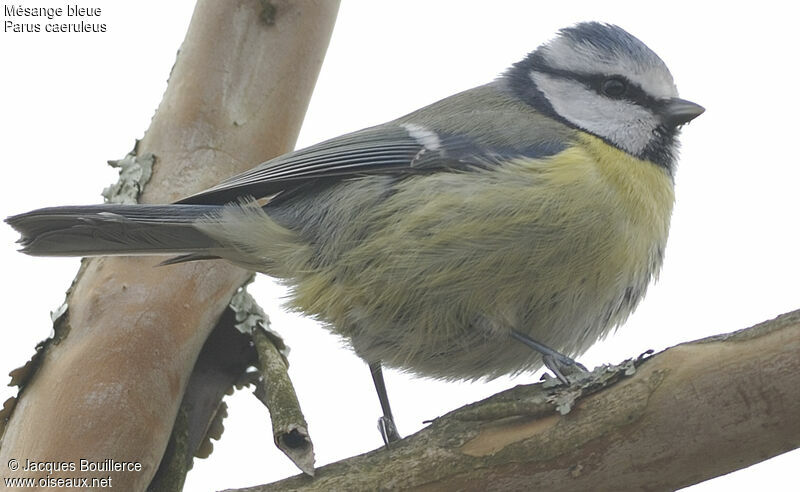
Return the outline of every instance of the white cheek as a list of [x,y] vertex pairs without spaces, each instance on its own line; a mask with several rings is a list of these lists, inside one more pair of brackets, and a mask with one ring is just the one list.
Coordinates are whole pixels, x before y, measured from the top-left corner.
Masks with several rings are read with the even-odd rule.
[[578,82],[555,77],[535,71],[530,75],[538,87],[559,115],[580,128],[608,140],[632,154],[639,154],[648,145],[653,131],[658,125],[658,119],[647,109],[625,100],[613,100],[598,94]]

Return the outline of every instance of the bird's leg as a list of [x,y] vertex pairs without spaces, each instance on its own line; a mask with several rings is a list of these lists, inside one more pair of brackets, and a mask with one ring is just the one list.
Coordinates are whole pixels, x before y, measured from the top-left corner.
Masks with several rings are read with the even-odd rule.
[[565,373],[569,373],[580,372],[586,372],[587,370],[584,366],[573,359],[550,348],[513,329],[510,334],[514,339],[521,342],[541,354],[545,365],[562,383],[569,385],[570,383]]
[[400,439],[401,438],[394,423],[384,380],[380,361],[368,363],[374,384],[377,392],[381,407],[384,415],[378,421],[378,429],[385,444],[388,448],[389,443]]

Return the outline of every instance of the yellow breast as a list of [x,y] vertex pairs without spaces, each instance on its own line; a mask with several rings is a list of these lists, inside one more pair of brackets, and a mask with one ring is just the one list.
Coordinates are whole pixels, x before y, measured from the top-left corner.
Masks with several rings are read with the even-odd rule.
[[[666,240],[673,199],[672,180],[665,170],[652,163],[638,160],[587,134],[578,135],[577,144],[552,157],[541,159],[519,159],[482,170],[414,176],[392,183],[392,193],[385,194],[386,180],[376,176],[339,184],[341,196],[365,196],[368,189],[383,198],[367,208],[349,202],[335,205],[352,219],[338,225],[339,245],[347,243],[333,263],[309,262],[293,274],[293,306],[330,324],[333,330],[348,338],[362,357],[434,377],[490,377],[519,370],[538,361],[538,356],[507,335],[514,328],[559,351],[579,354],[627,317],[659,268]],[[487,373],[482,361],[493,360],[492,370]]]

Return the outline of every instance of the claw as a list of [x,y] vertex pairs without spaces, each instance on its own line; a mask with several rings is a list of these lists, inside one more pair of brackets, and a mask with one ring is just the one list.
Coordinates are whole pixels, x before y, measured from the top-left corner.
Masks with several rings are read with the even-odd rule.
[[570,382],[567,376],[578,372],[588,372],[584,366],[573,359],[550,348],[534,340],[523,334],[516,331],[512,331],[511,336],[541,354],[544,364],[555,376],[559,381],[568,386]]
[[398,431],[394,423],[390,418],[383,416],[378,419],[378,429],[381,436],[386,447],[388,448],[390,443],[401,439]]

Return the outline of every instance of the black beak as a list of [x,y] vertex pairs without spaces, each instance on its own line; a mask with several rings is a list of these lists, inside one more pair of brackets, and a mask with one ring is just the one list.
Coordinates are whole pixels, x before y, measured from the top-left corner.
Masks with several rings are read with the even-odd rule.
[[672,98],[665,101],[661,114],[664,125],[669,127],[674,128],[689,122],[704,112],[705,108],[693,102],[678,98]]

